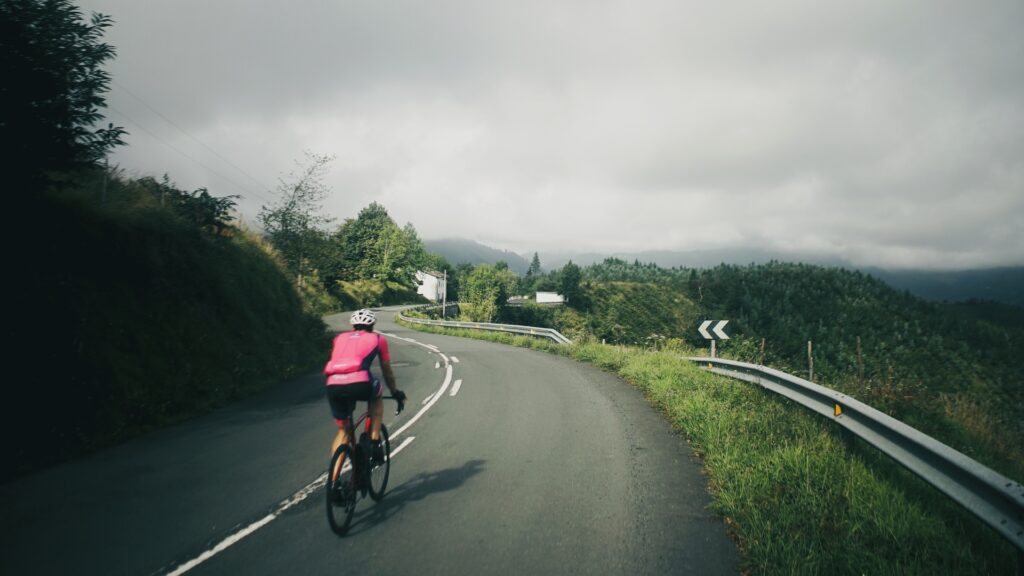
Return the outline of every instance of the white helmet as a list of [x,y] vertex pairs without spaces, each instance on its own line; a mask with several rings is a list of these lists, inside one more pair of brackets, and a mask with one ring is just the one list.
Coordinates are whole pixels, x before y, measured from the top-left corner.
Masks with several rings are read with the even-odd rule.
[[362,309],[353,313],[350,319],[350,325],[374,325],[376,320],[374,313],[369,309]]

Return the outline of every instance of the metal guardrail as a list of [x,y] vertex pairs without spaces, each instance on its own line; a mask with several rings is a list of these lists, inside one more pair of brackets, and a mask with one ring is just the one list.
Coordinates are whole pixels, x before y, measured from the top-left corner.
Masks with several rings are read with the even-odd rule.
[[895,419],[849,396],[777,370],[758,365],[717,358],[694,357],[689,359],[718,374],[751,382],[786,397],[819,414],[835,421],[841,427],[872,445],[938,489],[1001,534],[1018,548],[1018,573],[1022,572],[1021,564],[1024,560],[1024,486],[994,471],[950,447]]
[[529,335],[549,338],[560,344],[571,344],[570,340],[556,330],[548,328],[540,328],[528,326],[490,323],[463,322],[425,319],[406,316],[403,312],[399,312],[399,317],[404,321],[417,324],[445,327],[475,329]]

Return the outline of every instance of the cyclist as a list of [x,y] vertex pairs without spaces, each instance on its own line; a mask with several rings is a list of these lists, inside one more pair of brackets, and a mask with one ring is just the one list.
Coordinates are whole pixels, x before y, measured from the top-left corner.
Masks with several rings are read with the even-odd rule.
[[383,411],[382,390],[380,380],[374,376],[370,370],[373,360],[378,358],[384,379],[392,394],[401,405],[407,398],[403,391],[397,389],[395,377],[391,367],[387,340],[382,336],[373,332],[376,318],[370,309],[362,309],[353,313],[349,320],[354,330],[340,333],[334,338],[332,354],[324,368],[328,401],[339,429],[331,449],[332,455],[340,445],[349,442],[347,430],[357,401],[368,401],[372,422],[371,439],[373,443],[373,458],[378,461],[383,460],[383,452],[380,443],[380,430]]

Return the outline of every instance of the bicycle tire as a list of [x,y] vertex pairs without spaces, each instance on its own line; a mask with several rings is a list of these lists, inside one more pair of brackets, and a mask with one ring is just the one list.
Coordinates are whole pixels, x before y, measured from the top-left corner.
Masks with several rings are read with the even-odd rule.
[[[327,471],[326,490],[326,501],[328,521],[332,531],[339,535],[344,535],[350,526],[358,498],[350,446],[343,443],[333,454]],[[333,470],[337,467],[342,468],[336,479],[332,481]]]
[[371,497],[375,501],[380,501],[384,496],[389,477],[391,459],[390,445],[388,432],[386,427],[382,422],[380,433],[384,458],[383,463],[375,464],[370,460],[369,492]]

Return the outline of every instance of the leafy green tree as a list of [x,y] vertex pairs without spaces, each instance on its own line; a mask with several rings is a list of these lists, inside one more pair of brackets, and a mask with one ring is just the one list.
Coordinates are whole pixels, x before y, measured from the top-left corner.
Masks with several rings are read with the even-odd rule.
[[561,294],[565,297],[567,304],[573,307],[581,308],[583,304],[582,293],[580,286],[582,275],[581,268],[570,260],[562,269],[560,273],[559,284]]
[[[468,301],[467,290],[469,276],[474,271],[475,267],[471,264],[467,262],[459,262],[450,273],[449,284],[449,299],[456,301]],[[456,288],[455,295],[452,294],[452,288],[453,284]]]
[[112,148],[123,144],[124,129],[109,124],[106,128],[94,128],[103,119],[102,110],[110,78],[101,66],[115,55],[115,48],[101,41],[104,31],[113,23],[110,17],[94,13],[86,23],[79,9],[68,0],[4,0],[0,5],[0,116],[0,142],[7,164],[16,172],[11,175],[18,184],[40,184],[47,173],[96,166]]
[[299,171],[291,173],[289,181],[281,181],[278,189],[279,199],[275,205],[263,206],[258,216],[267,238],[280,254],[287,268],[295,277],[300,287],[309,259],[325,244],[322,228],[331,220],[321,214],[321,205],[330,190],[323,182],[323,178],[334,156],[307,153],[305,163],[298,163]]
[[374,202],[362,210],[355,219],[348,219],[334,234],[331,241],[341,254],[336,267],[329,276],[335,283],[361,280],[377,282],[382,286],[381,301],[400,299],[407,293],[413,293],[416,286],[415,274],[417,270],[436,269],[433,264],[438,261],[427,252],[414,227],[410,224],[400,228],[392,219],[382,205]]
[[470,321],[483,322],[493,322],[498,316],[501,308],[507,300],[511,289],[515,286],[516,280],[515,274],[507,270],[501,270],[487,264],[482,264],[474,269],[469,275],[465,283],[465,298],[463,298],[462,314]]

